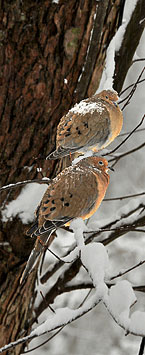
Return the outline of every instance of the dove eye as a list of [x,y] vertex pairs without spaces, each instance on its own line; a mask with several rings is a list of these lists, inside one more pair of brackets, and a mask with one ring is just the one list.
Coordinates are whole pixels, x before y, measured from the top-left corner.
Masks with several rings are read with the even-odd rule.
[[110,97],[106,96],[105,95],[106,99],[110,99],[108,98]]
[[99,161],[99,165],[101,165],[101,166],[105,164],[101,161]]

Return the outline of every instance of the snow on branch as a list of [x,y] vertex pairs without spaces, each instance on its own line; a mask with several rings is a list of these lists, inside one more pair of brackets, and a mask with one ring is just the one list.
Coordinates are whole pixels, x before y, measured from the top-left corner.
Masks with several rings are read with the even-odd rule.
[[[115,219],[114,216],[110,217],[107,221],[103,221],[103,225],[98,228],[98,224],[90,221],[86,228],[85,224],[85,231],[83,228],[83,233],[85,240],[85,244],[88,244],[95,240],[95,238],[99,238],[104,245],[106,245],[110,243],[114,240],[131,231],[140,232],[145,232],[145,230],[140,227],[144,227],[145,213],[145,209],[143,195],[141,194],[139,200],[133,198],[124,206],[119,209]],[[72,261],[79,258],[79,247],[76,248],[76,243],[73,243],[66,253],[62,260],[57,261],[47,270],[45,272],[40,279],[41,283],[43,284],[51,278],[62,266],[65,261]],[[108,238],[104,238],[104,232],[109,231]],[[55,287],[60,289],[60,284]],[[64,284],[68,281],[66,280]]]
[[83,237],[84,222],[79,219],[74,221],[71,226],[73,230],[77,245],[80,251],[80,256],[82,264],[89,275],[92,281],[95,290],[92,296],[90,296],[78,309],[71,309],[67,307],[57,309],[56,312],[50,315],[45,322],[40,325],[27,336],[20,339],[5,346],[0,349],[0,353],[8,350],[18,345],[37,337],[67,325],[85,314],[94,308],[101,301],[116,323],[128,333],[139,336],[145,336],[145,312],[135,311],[130,317],[130,309],[137,300],[130,282],[125,280],[118,282],[109,289],[105,281],[108,276],[109,260],[107,252],[102,243],[93,243],[86,245],[84,244]]
[[[26,223],[26,224],[33,221],[34,217],[34,212],[42,198],[43,195],[47,188],[48,188],[47,179],[40,183],[36,183],[36,182],[32,184],[30,183],[23,187],[23,188],[18,196],[15,200],[10,201],[2,211],[2,218],[3,222],[5,222],[12,219],[17,216],[21,219],[22,223]],[[20,186],[21,183],[18,183],[13,187]],[[11,188],[10,184],[8,186]],[[27,184],[25,183],[23,182],[23,184]]]
[[36,183],[43,184],[50,183],[51,181],[50,179],[45,177],[46,178],[41,179],[27,180],[26,180],[19,182],[11,184],[6,185],[0,188],[0,192],[2,192],[6,190],[17,188],[17,187],[27,185],[25,184]]
[[1,348],[0,349],[0,353],[1,353],[10,349],[18,345],[35,338],[39,336],[47,333],[57,329],[68,324],[77,319],[88,312],[92,309],[99,303],[100,299],[95,295],[90,298],[90,299],[86,301],[84,305],[78,309],[74,310],[72,310],[66,307],[58,309],[54,315],[52,317],[48,318],[46,322],[39,326],[35,330],[31,332],[31,334],[7,345]]

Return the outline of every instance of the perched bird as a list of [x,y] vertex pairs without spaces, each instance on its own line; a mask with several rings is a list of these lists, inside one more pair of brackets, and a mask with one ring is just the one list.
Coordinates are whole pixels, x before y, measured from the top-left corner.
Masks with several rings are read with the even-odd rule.
[[108,163],[106,159],[94,156],[83,159],[78,163],[65,169],[53,179],[45,193],[36,211],[36,220],[32,226],[28,231],[27,234],[37,238],[34,249],[32,251],[21,279],[21,283],[30,271],[38,256],[43,248],[42,244],[46,242],[51,234],[58,228],[64,225],[68,226],[73,219],[80,217],[84,220],[89,218],[95,213],[104,197],[109,182],[108,167]]
[[123,119],[122,111],[120,109],[117,103],[118,97],[117,92],[112,90],[103,90],[102,92],[82,101],[69,110],[67,114],[61,118],[60,122],[57,128],[56,147],[55,151],[48,155],[46,159],[57,159],[68,155],[71,153],[79,152],[83,153],[89,150],[98,151],[104,148],[110,144],[118,135],[122,129]]

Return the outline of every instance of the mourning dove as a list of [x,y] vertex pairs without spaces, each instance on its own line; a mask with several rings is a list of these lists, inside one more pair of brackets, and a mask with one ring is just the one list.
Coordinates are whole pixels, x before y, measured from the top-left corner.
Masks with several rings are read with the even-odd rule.
[[65,169],[53,179],[45,193],[39,206],[36,211],[36,220],[32,226],[28,231],[27,234],[38,238],[36,241],[35,246],[29,257],[27,264],[21,279],[21,283],[30,271],[38,256],[43,248],[42,244],[38,241],[40,240],[45,244],[52,232],[63,225],[68,226],[73,219],[80,217],[84,220],[90,218],[95,213],[104,197],[109,182],[108,167],[108,163],[106,159],[92,156],[93,157],[85,158],[78,163]]
[[122,129],[123,119],[122,111],[120,109],[117,103],[118,97],[117,92],[112,90],[103,90],[102,92],[82,101],[74,106],[66,115],[62,117],[59,124],[57,128],[56,146],[56,150],[49,155],[48,155],[46,159],[57,159],[70,154],[71,153],[79,152],[84,153],[89,150],[98,151],[104,148],[110,144],[118,135]]

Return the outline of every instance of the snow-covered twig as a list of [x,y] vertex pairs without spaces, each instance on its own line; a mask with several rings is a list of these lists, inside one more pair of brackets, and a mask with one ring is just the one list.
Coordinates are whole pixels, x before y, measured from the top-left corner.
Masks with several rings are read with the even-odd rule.
[[2,192],[8,189],[13,189],[18,187],[21,186],[32,183],[37,183],[44,184],[48,183],[48,185],[51,181],[51,179],[44,177],[46,178],[41,179],[27,180],[20,182],[15,183],[7,185],[4,186],[0,188],[0,192]]
[[[139,200],[136,207],[131,210],[129,207],[125,214],[124,211],[124,207],[120,212],[118,216],[118,218],[110,220],[111,221],[106,224],[105,224],[96,231],[94,230],[89,230],[84,232],[85,239],[85,243],[87,244],[91,242],[96,236],[98,240],[98,238],[105,230],[110,231],[109,239],[105,239],[102,243],[109,244],[109,240],[111,243],[112,237],[114,241],[114,239],[118,238],[131,230],[140,231],[140,232],[144,232],[144,230],[139,229],[143,224],[143,220],[141,215],[139,215],[139,211],[141,211],[144,207],[142,203],[141,205]],[[57,271],[62,267],[63,263],[63,259],[60,261],[56,261],[52,268],[45,272],[40,281],[43,285],[46,281],[48,281],[50,277],[52,277],[55,273]],[[76,246],[75,242],[69,249],[65,255],[64,260],[67,255],[71,254],[76,247]],[[136,215],[136,219],[135,217],[133,221],[131,221],[132,217],[133,214],[138,211],[138,215]],[[127,221],[127,219],[130,215],[130,224],[129,222],[129,218]],[[56,288],[61,287],[58,285],[56,285]],[[78,259],[76,262],[79,265]],[[67,281],[67,279],[65,283],[64,281],[64,286]],[[89,234],[88,236],[86,235]]]
[[83,304],[83,306],[78,309],[72,310],[66,307],[58,309],[56,313],[54,315],[41,325],[37,327],[38,328],[31,332],[31,334],[16,341],[4,346],[4,347],[0,348],[0,353],[1,353],[15,347],[20,344],[24,343],[33,339],[39,336],[50,332],[54,330],[56,330],[63,326],[67,325],[71,323],[75,320],[79,318],[83,315],[87,313],[95,307],[100,301],[99,295],[97,294],[98,295],[93,296]]
[[131,267],[125,270],[121,271],[117,274],[111,277],[110,280],[114,280],[114,279],[122,276],[138,267],[145,263],[145,260],[141,261],[135,265],[134,265]]

